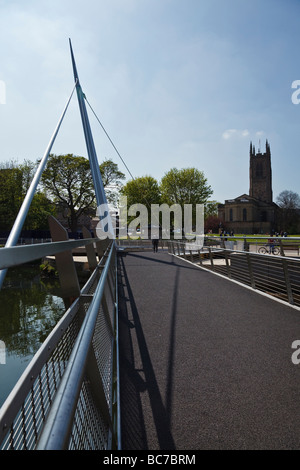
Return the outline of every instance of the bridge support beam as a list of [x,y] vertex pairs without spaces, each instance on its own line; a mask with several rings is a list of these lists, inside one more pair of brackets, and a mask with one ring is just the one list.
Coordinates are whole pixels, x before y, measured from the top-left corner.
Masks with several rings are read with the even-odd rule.
[[[89,268],[92,273],[97,266],[97,261],[95,249],[93,245],[93,244],[86,246],[86,253],[87,255]],[[82,227],[82,231],[84,239],[85,238],[91,238],[91,234],[87,228],[86,227]]]
[[[56,254],[55,257],[56,265],[60,280],[61,286],[62,294],[66,307],[69,307],[73,302],[80,294],[80,288],[77,274],[73,258],[72,252],[73,251],[69,250],[64,252]],[[54,241],[63,241],[69,239],[67,231],[53,216],[49,216],[48,221],[52,239]]]

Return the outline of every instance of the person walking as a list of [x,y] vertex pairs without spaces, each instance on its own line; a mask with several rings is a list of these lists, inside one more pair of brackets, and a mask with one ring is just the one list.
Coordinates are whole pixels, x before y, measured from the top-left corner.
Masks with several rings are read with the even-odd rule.
[[153,247],[153,251],[156,252],[158,252],[158,242],[160,241],[156,238],[152,240]]

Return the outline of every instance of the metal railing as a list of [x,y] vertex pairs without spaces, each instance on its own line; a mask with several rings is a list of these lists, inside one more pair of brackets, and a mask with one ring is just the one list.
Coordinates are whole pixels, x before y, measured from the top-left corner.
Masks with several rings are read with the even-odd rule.
[[258,253],[271,252],[272,247],[276,248],[275,254],[279,254],[282,256],[290,255],[295,256],[300,256],[300,237],[263,236],[230,236],[205,236],[204,241],[205,246],[218,247],[243,251],[243,250]]
[[278,255],[257,253],[253,248],[252,252],[249,237],[243,243],[244,249],[234,249],[225,248],[225,240],[218,238],[205,238],[204,246],[200,247],[192,247],[190,243],[171,241],[168,242],[168,249],[169,253],[185,259],[215,273],[225,276],[233,280],[243,283],[252,288],[269,294],[292,305],[300,306],[300,259],[296,257],[290,257]]
[[[29,364],[14,388],[0,409],[0,448],[16,450],[49,449],[119,449],[121,445],[120,433],[118,347],[116,246],[114,242],[110,242],[96,268],[76,299],[53,330]],[[37,259],[48,247],[48,253],[61,252],[67,248],[94,243],[96,239],[88,239],[22,247],[2,248],[0,269],[20,264],[20,259]]]
[[[16,247],[32,201],[73,94],[76,90],[98,208],[104,205],[107,209],[107,201],[85,104],[85,96],[80,85],[72,47],[69,40],[75,84],[29,187],[4,248],[0,248],[0,290],[8,268],[47,256],[55,254],[57,268],[62,274],[61,284],[70,307],[31,361],[0,410],[0,449],[120,449],[120,419],[119,408],[117,290],[116,243],[111,240],[108,246],[95,239],[69,241],[57,226],[53,228],[55,242]],[[82,246],[86,246],[86,253],[93,271],[89,280],[81,291],[70,250]],[[99,219],[99,225],[107,224],[111,235],[113,232],[111,219],[106,220],[103,213]],[[90,246],[93,242],[100,258],[99,264],[95,263],[95,252],[91,253]]]
[[[134,239],[128,238],[126,239],[116,239],[116,243],[119,248],[122,249],[129,251],[146,251],[153,250],[152,240],[146,239]],[[162,249],[168,249],[168,240],[159,239],[159,247]]]

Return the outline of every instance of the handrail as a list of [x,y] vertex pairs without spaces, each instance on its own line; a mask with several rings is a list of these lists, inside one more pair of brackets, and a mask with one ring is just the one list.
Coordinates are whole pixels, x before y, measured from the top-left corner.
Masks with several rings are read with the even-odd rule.
[[[113,241],[107,248],[96,268],[76,299],[41,346],[27,367],[0,409],[0,449],[30,450],[52,446],[63,448],[85,449],[91,447],[97,449],[121,449],[118,340],[118,322],[117,315],[118,309],[117,286],[116,246]],[[74,422],[75,430],[71,434],[77,436],[74,442],[68,442],[69,434],[77,405],[79,414],[87,416],[85,432],[76,431],[76,418]],[[59,432],[55,443],[47,438],[48,431],[68,422],[63,435]],[[83,390],[91,386],[92,388],[85,399],[84,405],[76,401],[81,385]],[[105,343],[105,347],[101,346],[101,356],[98,363],[98,344]],[[72,396],[72,405],[70,410],[70,392]],[[88,441],[86,446],[80,441]],[[63,423],[59,417],[63,414]],[[92,415],[93,424],[89,423]],[[86,379],[82,385],[83,375]],[[103,369],[103,361],[107,363]]]
[[98,238],[88,238],[90,239],[68,240],[59,242],[41,243],[33,245],[17,246],[16,247],[0,248],[0,270],[16,266],[25,263],[30,262],[43,257],[52,255],[79,247],[85,246],[98,241]]
[[82,383],[95,326],[101,303],[104,291],[105,283],[107,278],[113,255],[113,250],[110,250],[100,281],[97,286],[96,290],[82,326],[72,351],[68,364],[57,392],[38,445],[36,450],[61,450],[66,449],[68,445],[78,398]]
[[215,273],[229,278],[230,279],[246,285],[258,291],[261,291],[293,306],[298,309],[300,308],[300,261],[298,257],[291,257],[269,254],[262,254],[244,250],[231,249],[220,247],[205,246],[199,249],[192,249],[189,243],[169,241],[169,253],[191,262],[203,269],[209,270]]
[[[220,253],[221,254],[225,252],[232,253],[239,253],[243,254],[248,253],[252,255],[250,256],[255,256],[260,257],[265,256],[269,257],[269,253],[265,255],[260,253],[254,252],[250,252],[244,249],[233,249],[220,246],[208,246],[204,244],[203,246],[194,244],[194,248],[192,242],[188,241],[178,240],[179,241],[172,240],[168,240],[167,240],[169,251],[170,254],[170,246],[176,246],[174,245],[181,246],[184,250],[187,245],[187,252],[194,251],[199,252],[199,251],[203,253],[206,248],[210,252],[211,248],[214,254]],[[289,259],[293,261],[300,261],[299,258],[283,256],[281,255],[276,255],[276,259],[284,258],[285,259]],[[232,238],[231,236],[227,238]],[[300,246],[300,241],[299,244]]]
[[[120,448],[119,381],[118,344],[116,243],[111,240],[99,263],[84,287],[80,292],[76,292],[76,299],[50,334],[30,363],[0,409],[0,449],[31,449],[47,447],[85,449]],[[75,85],[28,190],[4,248],[0,248],[0,290],[8,268],[20,265],[47,256],[70,251],[74,248],[96,243],[98,258],[103,253],[99,238],[88,238],[72,241],[68,240],[25,246],[16,246],[28,211],[52,147],[67,109],[75,88],[77,93],[98,208],[107,202],[92,136],[77,72],[70,41],[71,54],[75,77]],[[55,442],[52,441],[51,430],[59,429]],[[110,236],[114,234],[110,217],[108,223]],[[43,439],[39,440],[44,426]],[[49,416],[50,422],[45,425]],[[70,436],[72,425],[74,430]]]
[[232,235],[228,234],[224,235],[218,234],[220,235],[207,235],[206,233],[205,238],[210,239],[216,239],[220,238],[222,239],[226,238],[235,239],[253,239],[257,240],[272,239],[278,239],[291,241],[294,240],[300,240],[300,237],[275,235]]

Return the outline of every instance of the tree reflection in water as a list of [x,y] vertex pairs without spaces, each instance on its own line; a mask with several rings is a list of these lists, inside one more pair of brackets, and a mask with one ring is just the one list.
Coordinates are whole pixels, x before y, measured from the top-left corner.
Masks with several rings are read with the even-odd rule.
[[63,300],[60,296],[60,289],[59,280],[53,279],[41,278],[39,264],[32,266],[25,266],[8,270],[4,284],[0,292],[0,340],[4,341],[6,350],[6,364],[0,364],[0,406],[12,387],[16,382],[31,358],[36,352],[66,310]]

